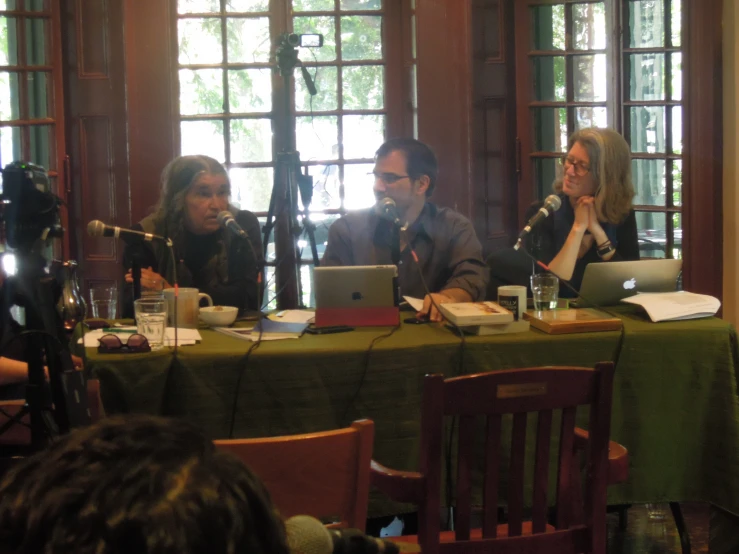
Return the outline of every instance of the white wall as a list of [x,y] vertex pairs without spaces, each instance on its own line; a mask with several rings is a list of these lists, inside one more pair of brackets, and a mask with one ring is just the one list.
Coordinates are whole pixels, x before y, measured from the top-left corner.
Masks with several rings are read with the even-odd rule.
[[739,125],[737,125],[737,91],[739,91],[739,43],[736,32],[739,27],[739,12],[733,0],[724,0],[723,15],[723,123],[724,149],[723,172],[723,240],[724,261],[723,268],[723,317],[736,326],[739,322],[739,297],[737,284],[739,280],[739,255],[736,250],[739,243],[739,180],[738,170],[739,150]]

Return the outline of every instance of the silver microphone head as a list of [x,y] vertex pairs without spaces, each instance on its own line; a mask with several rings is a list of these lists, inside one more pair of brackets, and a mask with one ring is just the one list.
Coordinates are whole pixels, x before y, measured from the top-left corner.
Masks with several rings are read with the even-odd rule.
[[310,516],[304,515],[299,515],[288,518],[285,522],[285,528],[289,549],[291,554],[331,554],[333,551],[333,540],[330,533],[320,521]]
[[378,216],[394,223],[399,223],[399,218],[396,201],[389,197],[383,197],[375,206],[375,211]]
[[545,200],[543,207],[550,213],[558,210],[561,206],[561,199],[557,194],[553,194],[548,196]]
[[102,221],[98,220],[93,220],[88,223],[87,231],[90,236],[96,237],[100,237],[104,236],[105,225]]
[[229,221],[234,219],[232,214],[228,211],[225,210],[220,212],[217,216],[217,219],[219,223],[222,227],[226,227]]

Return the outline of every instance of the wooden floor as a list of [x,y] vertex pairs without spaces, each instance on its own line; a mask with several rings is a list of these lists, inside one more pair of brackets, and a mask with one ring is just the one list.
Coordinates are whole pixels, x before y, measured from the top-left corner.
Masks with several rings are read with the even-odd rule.
[[[645,505],[634,505],[628,511],[628,522],[626,531],[622,532],[618,529],[618,518],[616,514],[610,514],[608,518],[608,554],[678,554],[682,552],[678,533],[668,503],[661,506],[665,517],[661,520],[649,519]],[[709,532],[709,504],[697,503],[683,503],[681,506],[690,538],[692,554],[708,554]]]

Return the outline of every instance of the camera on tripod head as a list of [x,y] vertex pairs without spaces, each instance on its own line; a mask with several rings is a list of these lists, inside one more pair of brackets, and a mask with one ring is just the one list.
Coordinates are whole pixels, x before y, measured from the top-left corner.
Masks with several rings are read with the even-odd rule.
[[51,192],[48,175],[44,168],[33,164],[18,161],[8,164],[2,171],[3,181],[1,198],[2,202],[2,212],[0,218],[4,228],[7,245],[16,250],[31,251],[39,240],[44,241],[49,238],[60,238],[63,234],[63,229],[60,223],[60,213],[61,199]]
[[322,34],[304,34],[284,33],[278,38],[275,52],[276,56],[277,64],[283,76],[292,74],[293,69],[298,65],[302,66],[302,62],[299,60],[296,48],[300,47],[305,48],[315,48],[323,46],[324,38]]

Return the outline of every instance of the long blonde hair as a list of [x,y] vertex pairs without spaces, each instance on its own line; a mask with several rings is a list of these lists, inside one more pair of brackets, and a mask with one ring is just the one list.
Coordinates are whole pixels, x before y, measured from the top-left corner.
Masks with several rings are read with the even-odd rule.
[[[624,138],[619,133],[607,128],[584,128],[573,133],[568,140],[568,153],[577,142],[588,152],[590,171],[596,186],[595,199],[595,208],[599,220],[614,224],[619,224],[625,219],[632,207],[632,200],[635,194],[632,179],[632,171],[630,149]],[[562,192],[562,179],[558,179],[553,185],[556,192]]]
[[[156,219],[165,224],[167,231],[172,239],[181,235],[184,229],[185,211],[185,197],[191,186],[203,175],[225,175],[228,181],[228,174],[224,167],[216,160],[208,156],[202,155],[191,155],[175,158],[164,168],[162,175],[162,189],[159,202],[156,208],[155,215]],[[230,194],[230,180],[228,185]]]

